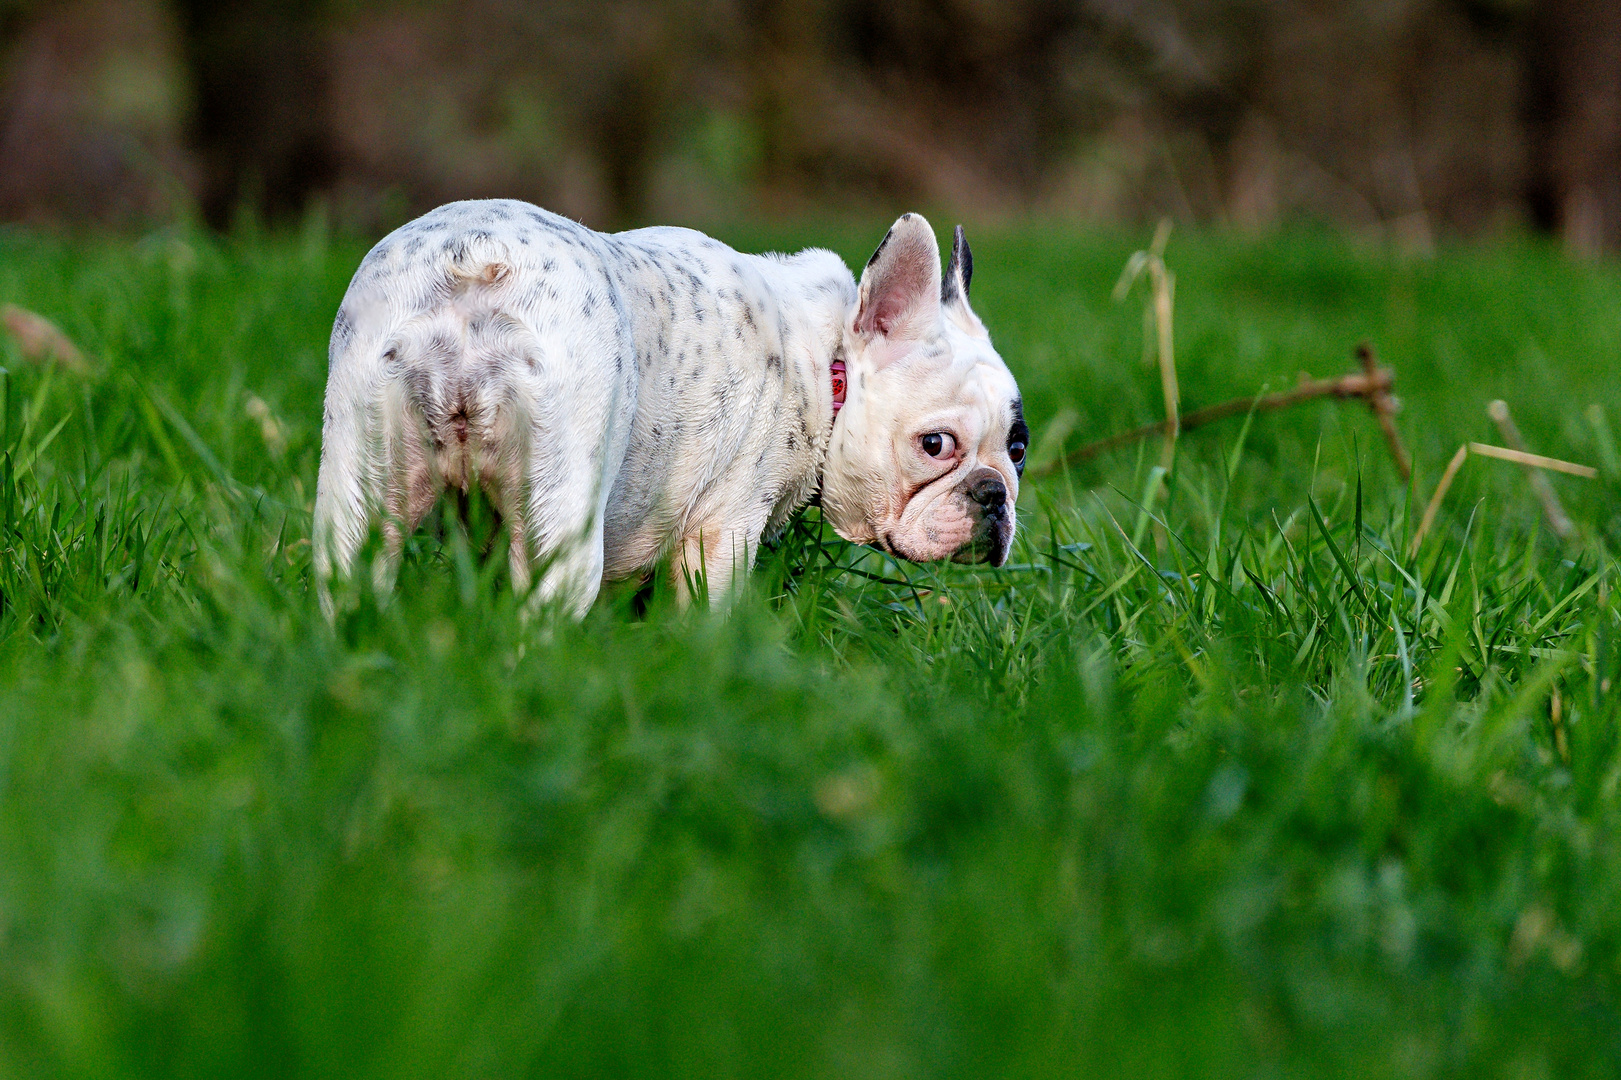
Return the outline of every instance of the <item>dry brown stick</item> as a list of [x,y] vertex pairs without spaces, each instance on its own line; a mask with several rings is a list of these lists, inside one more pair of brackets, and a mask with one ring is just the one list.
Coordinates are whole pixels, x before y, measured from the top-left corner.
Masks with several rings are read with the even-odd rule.
[[[1251,411],[1262,412],[1277,410],[1321,397],[1372,399],[1376,394],[1388,397],[1395,375],[1387,368],[1376,368],[1371,373],[1364,371],[1339,377],[1304,381],[1291,390],[1271,394],[1233,399],[1183,414],[1179,418],[1179,431],[1185,432],[1231,416]],[[1034,470],[1033,476],[1043,476],[1116,448],[1166,433],[1168,425],[1163,421],[1150,424],[1089,443]]]
[[1435,518],[1442,500],[1470,451],[1470,445],[1466,443],[1459,448],[1444,471],[1435,491],[1426,507],[1418,529],[1409,544],[1408,559],[1415,557]]
[[[1404,483],[1411,478],[1411,463],[1394,424],[1394,415],[1400,405],[1389,392],[1390,384],[1389,380],[1381,387],[1376,385],[1367,397],[1369,407],[1376,417],[1396,465],[1399,474]],[[1365,341],[1358,344],[1357,355],[1364,371],[1371,383],[1376,384],[1377,360],[1372,345]]]
[[[1541,503],[1551,529],[1562,539],[1568,539],[1575,533],[1575,527],[1566,513],[1546,477],[1530,464],[1526,462],[1526,471],[1529,484]],[[1505,401],[1498,399],[1487,404],[1487,413],[1497,426],[1505,442],[1511,449],[1523,454],[1528,454],[1524,441],[1515,424]]]

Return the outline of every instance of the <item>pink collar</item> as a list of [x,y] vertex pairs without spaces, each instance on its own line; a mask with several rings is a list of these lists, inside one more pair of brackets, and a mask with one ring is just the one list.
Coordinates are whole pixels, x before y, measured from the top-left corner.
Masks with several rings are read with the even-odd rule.
[[833,360],[830,368],[833,396],[833,409],[835,417],[845,402],[847,385],[845,360]]

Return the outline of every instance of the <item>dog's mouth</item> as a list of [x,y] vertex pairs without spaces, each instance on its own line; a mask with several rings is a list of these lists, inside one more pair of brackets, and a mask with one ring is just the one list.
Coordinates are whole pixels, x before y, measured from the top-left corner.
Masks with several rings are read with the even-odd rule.
[[887,532],[879,536],[875,545],[885,553],[910,562],[921,564],[935,560],[927,558],[921,558],[897,545],[892,535]]
[[[945,558],[954,563],[966,565],[988,564],[999,567],[1006,563],[1012,535],[1012,524],[1003,512],[988,512],[980,518],[969,540]],[[942,557],[919,558],[896,544],[892,534],[885,532],[877,537],[873,545],[888,554],[915,563],[936,561]]]
[[1008,552],[1011,528],[1005,519],[993,520],[988,514],[976,529],[971,539],[950,556],[952,562],[962,564],[988,564],[999,567],[1005,563]]

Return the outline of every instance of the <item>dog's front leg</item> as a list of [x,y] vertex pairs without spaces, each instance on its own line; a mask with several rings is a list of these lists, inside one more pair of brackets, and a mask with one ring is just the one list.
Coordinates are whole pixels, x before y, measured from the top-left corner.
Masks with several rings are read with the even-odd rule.
[[701,528],[687,535],[672,555],[671,568],[678,605],[683,611],[696,599],[707,597],[711,609],[719,609],[725,604],[738,577],[748,573],[758,546],[761,529],[730,529],[723,527]]

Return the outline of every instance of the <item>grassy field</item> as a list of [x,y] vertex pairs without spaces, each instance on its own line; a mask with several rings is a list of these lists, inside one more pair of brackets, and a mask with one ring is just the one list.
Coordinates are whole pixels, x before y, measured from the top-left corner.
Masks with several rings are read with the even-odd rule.
[[[1152,519],[1137,505],[1158,447],[1123,451],[1024,488],[1015,556],[1003,570],[904,566],[835,541],[810,511],[763,561],[734,614],[719,619],[615,588],[582,626],[521,625],[500,565],[456,527],[414,540],[392,604],[357,593],[334,634],[315,613],[307,545],[329,320],[364,246],[313,227],[286,235],[217,239],[178,230],[121,241],[0,232],[0,298],[50,315],[95,359],[92,374],[45,371],[5,345],[0,495],[0,1076],[370,1077],[1609,1076],[1621,1071],[1621,634],[1614,603],[1621,478],[1609,417],[1621,419],[1621,271],[1514,244],[1407,259],[1324,236],[1172,238],[1184,408],[1352,368],[1351,347],[1366,337],[1396,369],[1416,481],[1400,483],[1365,408],[1325,402],[1190,433]],[[1142,365],[1142,310],[1108,297],[1136,236],[1033,231],[975,237],[975,301],[1024,389],[1036,460],[1160,415],[1157,373]],[[1554,479],[1581,534],[1567,545],[1549,535],[1518,468],[1471,458],[1416,558],[1406,547],[1440,469],[1463,440],[1497,441],[1483,405],[1506,398],[1533,450],[1600,466],[1600,480]],[[729,235],[741,247],[831,244],[859,267],[882,227]]]

